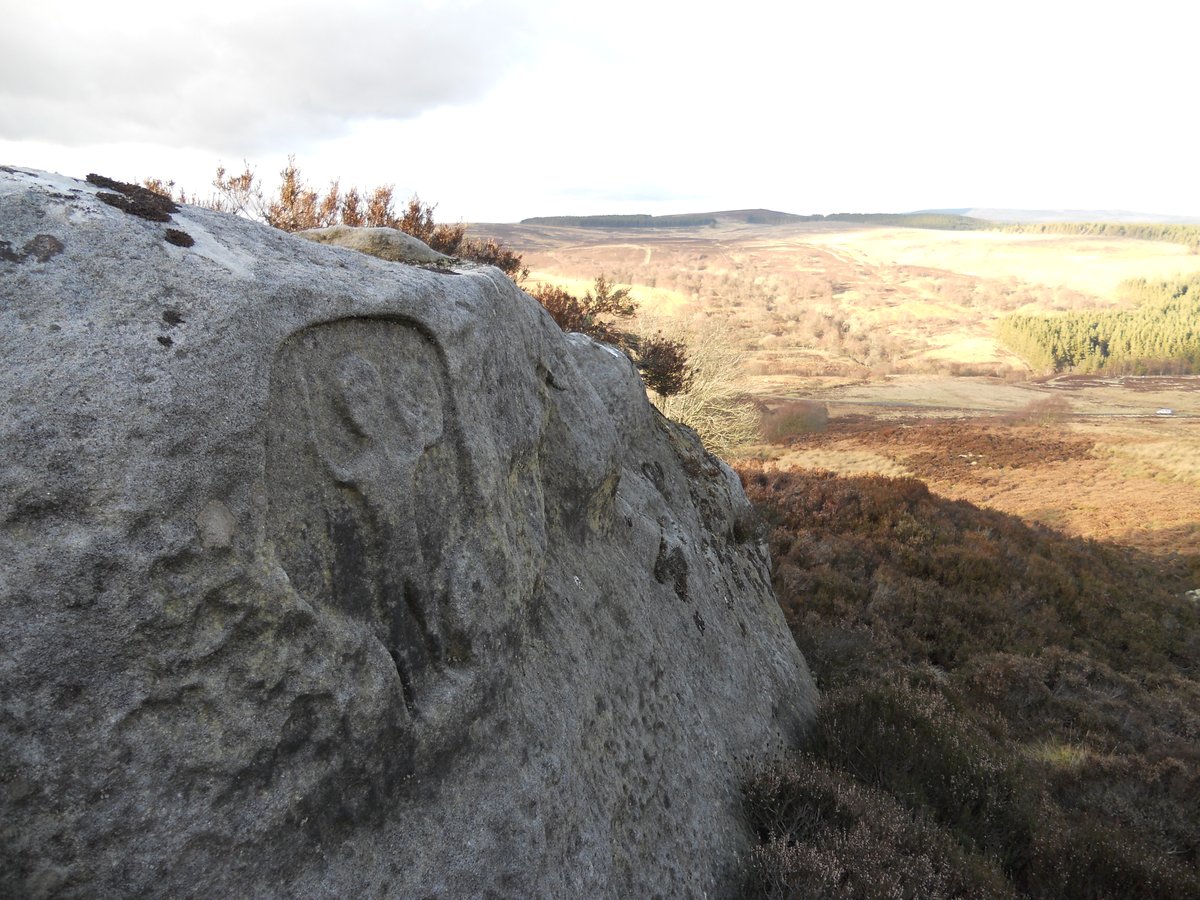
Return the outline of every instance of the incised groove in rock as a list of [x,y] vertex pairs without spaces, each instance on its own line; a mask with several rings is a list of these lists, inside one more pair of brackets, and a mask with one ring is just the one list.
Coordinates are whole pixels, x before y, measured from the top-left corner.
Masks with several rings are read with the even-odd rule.
[[460,620],[449,597],[452,577],[449,555],[463,533],[470,492],[461,440],[443,361],[433,342],[414,327],[398,321],[359,318],[310,327],[288,339],[277,353],[272,375],[267,461],[273,538],[279,558],[294,587],[309,600],[336,613],[353,617],[385,647],[394,664],[409,714],[419,717],[425,694],[435,690],[447,670],[468,665],[472,655],[469,624]]

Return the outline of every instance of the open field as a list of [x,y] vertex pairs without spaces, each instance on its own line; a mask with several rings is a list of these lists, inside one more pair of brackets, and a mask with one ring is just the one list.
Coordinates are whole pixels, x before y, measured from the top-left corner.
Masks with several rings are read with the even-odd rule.
[[[784,467],[822,468],[840,474],[912,475],[924,481],[939,494],[1003,511],[1078,536],[1114,541],[1148,551],[1192,555],[1200,565],[1200,378],[1062,376],[1018,385],[992,378],[903,376],[813,390],[809,398],[825,403],[831,416],[823,432],[797,435],[785,447],[758,448],[750,452]],[[1171,416],[1155,415],[1162,407],[1173,411]]]
[[727,225],[684,233],[610,232],[542,228],[520,249],[540,279],[583,294],[598,271],[631,286],[657,328],[678,319],[694,330],[711,328],[746,354],[740,387],[764,409],[761,444],[742,447],[732,458],[770,539],[775,592],[825,698],[803,754],[750,780],[745,810],[761,841],[747,865],[747,896],[865,896],[892,882],[912,896],[1196,897],[1198,881],[1197,605],[1189,592],[1200,587],[1200,376],[1037,376],[995,343],[991,325],[1004,313],[1119,307],[1119,282],[1200,271],[1200,257],[1173,245],[1099,238],[858,228],[821,223],[763,228]]
[[1054,398],[1067,405],[1073,417],[1152,417],[1161,408],[1172,409],[1174,419],[1200,417],[1200,376],[1171,377],[1135,376],[1064,375],[1022,382],[1011,382],[995,378],[912,375],[903,375],[849,382],[813,382],[806,394],[847,413],[863,413],[874,407],[883,416],[918,412],[928,415],[966,415],[1015,413],[1029,404]]
[[1114,542],[1158,555],[1190,557],[1200,577],[1200,419],[1170,419],[1070,416],[1057,422],[1026,422],[1002,416],[901,417],[896,406],[885,419],[878,412],[832,415],[824,432],[796,436],[785,446],[749,448],[746,453],[779,468],[817,468],[845,475],[872,473],[919,478],[939,495],[1012,514],[1070,535]]
[[472,233],[500,239],[524,254],[532,282],[547,281],[582,292],[599,272],[631,288],[648,315],[682,320],[693,328],[716,327],[747,354],[746,389],[756,395],[808,393],[813,377],[914,372],[933,375],[965,371],[1028,374],[1025,364],[995,341],[992,326],[1000,316],[1017,311],[1033,313],[1121,307],[1118,284],[1129,278],[1157,279],[1200,271],[1200,256],[1177,244],[1107,237],[940,231],[824,222],[756,225],[721,220],[717,226],[685,229],[600,229],[534,225],[480,225]]
[[[1200,270],[1200,256],[1171,243],[1110,238],[862,227],[827,222],[764,226],[722,222],[710,228],[605,230],[540,226],[479,226],[472,230],[499,238],[525,254],[532,281],[549,281],[582,293],[599,271],[629,286],[655,322],[679,320],[694,328],[716,327],[745,352],[743,389],[770,407],[798,397],[824,402],[831,416],[825,431],[746,451],[783,467],[819,468],[842,474],[914,475],[945,497],[966,500],[1079,536],[1119,542],[1147,551],[1200,558],[1200,378],[1035,377],[991,336],[994,320],[1011,311],[1042,312],[1120,306],[1117,287],[1124,278],[1161,278]],[[1154,416],[1161,406],[1174,410],[1171,417]],[[1046,405],[1054,414],[1029,413]]]
[[877,228],[842,234],[828,234],[813,238],[815,244],[839,249],[873,266],[919,266],[963,274],[986,280],[1005,280],[1012,277],[1053,288],[1063,288],[1100,298],[1114,299],[1119,282],[1132,278],[1161,279],[1200,268],[1200,260],[1183,245],[1112,237],[968,231],[958,232],[892,228]]

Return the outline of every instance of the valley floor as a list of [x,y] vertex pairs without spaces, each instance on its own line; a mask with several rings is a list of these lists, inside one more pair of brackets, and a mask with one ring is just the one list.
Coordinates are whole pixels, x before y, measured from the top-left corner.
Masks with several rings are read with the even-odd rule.
[[1078,536],[1115,542],[1147,551],[1195,556],[1200,566],[1200,377],[1107,379],[1066,376],[1031,384],[1008,384],[995,379],[906,377],[880,382],[836,385],[807,392],[807,398],[825,402],[831,416],[824,432],[794,435],[785,446],[757,446],[746,453],[782,468],[818,468],[841,474],[872,473],[918,477],[941,495],[995,509]]

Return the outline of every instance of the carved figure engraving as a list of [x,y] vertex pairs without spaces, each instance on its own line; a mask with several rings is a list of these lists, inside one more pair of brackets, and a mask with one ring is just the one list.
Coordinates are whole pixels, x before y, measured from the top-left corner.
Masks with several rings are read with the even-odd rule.
[[313,326],[289,338],[277,353],[272,375],[266,464],[273,544],[294,587],[305,597],[364,626],[386,648],[394,663],[409,714],[419,717],[425,692],[433,691],[448,671],[471,663],[469,629],[452,597],[451,551],[462,539],[470,484],[444,363],[435,344],[415,327],[399,321],[360,318]]

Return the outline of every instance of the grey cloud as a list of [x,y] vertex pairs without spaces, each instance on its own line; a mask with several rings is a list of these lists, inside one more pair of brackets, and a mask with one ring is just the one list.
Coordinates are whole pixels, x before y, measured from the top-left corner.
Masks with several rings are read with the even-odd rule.
[[127,140],[206,148],[236,154],[336,136],[356,119],[409,118],[441,105],[467,102],[486,93],[517,60],[534,51],[537,27],[536,3],[412,0],[390,3],[347,3],[341,9],[325,3],[260,4],[208,2],[201,11],[166,11],[161,3],[125,17],[119,24],[101,12],[91,19],[62,15],[62,4],[48,3],[7,15],[0,37],[0,137],[72,144]]

